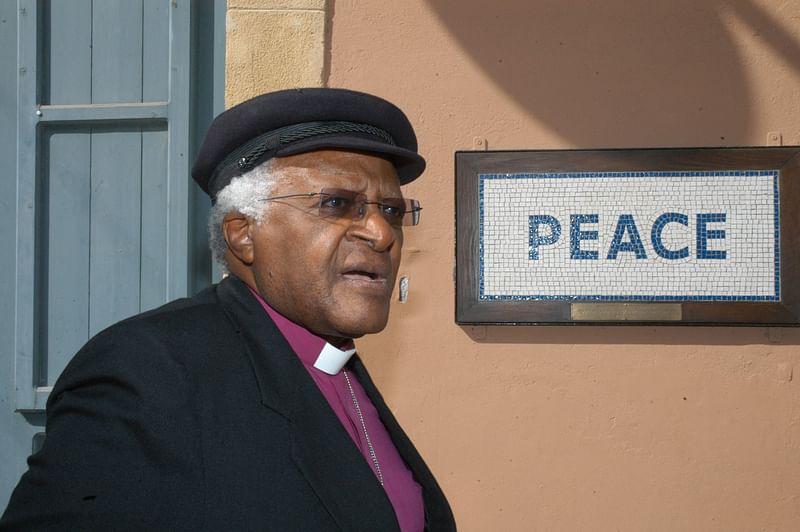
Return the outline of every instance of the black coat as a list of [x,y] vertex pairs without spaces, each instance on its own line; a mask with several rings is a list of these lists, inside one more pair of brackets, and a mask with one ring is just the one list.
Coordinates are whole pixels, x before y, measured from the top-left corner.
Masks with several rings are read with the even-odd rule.
[[[242,282],[231,277],[192,298],[180,300],[116,324],[93,338],[72,360],[53,389],[47,407],[46,441],[41,451],[29,458],[29,470],[21,478],[0,524],[1,530],[148,530],[396,531],[398,527],[393,508],[371,469],[278,329]],[[355,356],[351,368],[372,400],[399,451],[423,489],[427,525],[432,532],[456,529],[449,505],[428,468],[387,407],[360,361]]]

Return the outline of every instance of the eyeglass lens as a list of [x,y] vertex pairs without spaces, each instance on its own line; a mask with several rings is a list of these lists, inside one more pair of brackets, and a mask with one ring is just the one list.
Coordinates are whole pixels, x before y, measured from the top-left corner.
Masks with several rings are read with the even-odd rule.
[[322,218],[347,219],[356,220],[361,219],[365,214],[367,204],[374,204],[378,206],[380,213],[387,222],[394,226],[410,226],[418,224],[421,209],[417,200],[401,198],[384,198],[379,201],[369,202],[365,194],[343,189],[325,188],[320,192],[319,215]]

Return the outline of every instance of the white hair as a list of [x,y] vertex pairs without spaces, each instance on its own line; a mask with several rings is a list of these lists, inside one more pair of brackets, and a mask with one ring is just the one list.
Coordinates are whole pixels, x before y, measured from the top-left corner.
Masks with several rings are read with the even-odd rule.
[[254,219],[258,224],[262,221],[266,210],[270,203],[262,200],[270,195],[283,176],[281,172],[273,171],[273,158],[246,173],[236,177],[217,194],[216,201],[210,209],[208,222],[209,238],[209,244],[213,259],[227,271],[227,264],[225,258],[227,243],[224,237],[222,225],[225,215],[232,212],[237,212]]

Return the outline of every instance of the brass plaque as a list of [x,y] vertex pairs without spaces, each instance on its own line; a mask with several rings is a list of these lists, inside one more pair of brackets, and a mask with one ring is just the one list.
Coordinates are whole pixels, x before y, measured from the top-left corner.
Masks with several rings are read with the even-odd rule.
[[616,303],[572,303],[571,308],[571,319],[577,321],[680,321],[682,317],[682,304]]

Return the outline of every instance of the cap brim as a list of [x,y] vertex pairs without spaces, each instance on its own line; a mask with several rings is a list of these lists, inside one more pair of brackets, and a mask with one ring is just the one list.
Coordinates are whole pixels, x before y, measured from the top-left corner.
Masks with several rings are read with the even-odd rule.
[[415,152],[410,150],[366,138],[349,136],[332,135],[330,136],[318,136],[295,142],[275,151],[272,157],[280,157],[324,149],[342,149],[372,153],[383,156],[392,162],[397,171],[401,186],[411,182],[424,172],[426,165],[425,159]]

